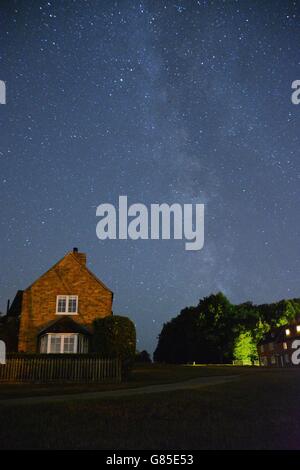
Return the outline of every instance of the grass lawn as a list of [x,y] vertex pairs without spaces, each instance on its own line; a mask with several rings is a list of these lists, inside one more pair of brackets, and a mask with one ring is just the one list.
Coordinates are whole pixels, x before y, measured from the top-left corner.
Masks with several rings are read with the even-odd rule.
[[129,379],[119,384],[58,384],[10,384],[0,383],[0,398],[11,398],[31,396],[66,394],[106,390],[113,390],[123,388],[130,388],[162,383],[171,383],[191,379],[196,377],[239,374],[241,371],[245,372],[247,368],[241,368],[233,366],[181,366],[175,365],[145,364],[135,366]]
[[[300,412],[298,401],[300,394],[300,370],[292,369],[276,369],[244,368],[238,381],[193,390],[179,391],[132,397],[104,400],[96,400],[75,402],[69,399],[66,403],[30,405],[0,406],[0,448],[5,449],[29,448],[34,449],[104,449],[109,450],[134,449],[165,449],[184,450],[209,449],[300,449]],[[214,375],[213,371],[222,374],[229,375],[242,369],[223,367],[195,367],[183,372],[175,366],[172,372],[170,366],[157,366],[150,370],[140,368],[137,374],[143,383],[156,373],[162,382],[163,367],[169,381],[182,374]]]

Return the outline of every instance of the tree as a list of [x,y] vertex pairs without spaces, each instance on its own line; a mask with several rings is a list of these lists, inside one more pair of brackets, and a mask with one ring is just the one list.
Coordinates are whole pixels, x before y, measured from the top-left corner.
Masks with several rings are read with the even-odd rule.
[[234,307],[222,293],[216,293],[199,301],[197,307],[190,307],[182,310],[178,316],[164,325],[159,337],[158,345],[154,354],[154,360],[158,362],[183,363],[189,362],[212,363],[222,363],[232,360],[232,355],[234,336]]
[[140,352],[136,352],[135,361],[135,362],[142,363],[151,363],[152,361],[149,353],[145,350],[144,350]]
[[112,315],[107,317],[95,320],[93,324],[94,329],[93,342],[93,347],[94,351],[107,358],[118,358],[122,361],[123,371],[125,373],[129,370],[134,361],[136,346],[136,333],[134,324],[129,318],[115,315]]
[[245,364],[251,364],[258,359],[258,355],[257,350],[256,343],[250,331],[246,331],[241,333],[236,339],[234,345],[234,352],[233,350],[234,359],[241,361]]
[[257,358],[256,346],[266,332],[274,327],[286,324],[300,314],[300,299],[282,300],[276,303],[255,305],[251,302],[235,305],[231,304],[224,294],[220,292],[201,299],[196,307],[188,307],[182,310],[178,316],[172,319],[164,325],[158,339],[157,347],[154,353],[154,360],[158,362],[181,363],[195,362],[204,363],[228,363],[235,359],[244,357],[251,362]]

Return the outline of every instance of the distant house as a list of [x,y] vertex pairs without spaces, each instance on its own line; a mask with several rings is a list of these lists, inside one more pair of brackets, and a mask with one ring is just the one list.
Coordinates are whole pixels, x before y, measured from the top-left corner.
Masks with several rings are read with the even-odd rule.
[[0,339],[5,341],[8,352],[43,353],[88,353],[91,349],[91,341],[93,333],[93,321],[97,318],[102,318],[112,314],[113,292],[86,267],[86,255],[74,248],[25,290],[17,292],[14,300],[8,310],[7,315],[0,318]]
[[258,344],[258,352],[260,364],[264,366],[276,366],[285,367],[293,365],[291,359],[292,354],[295,350],[291,347],[294,340],[300,340],[300,317],[299,317],[289,324],[271,329],[262,339]]

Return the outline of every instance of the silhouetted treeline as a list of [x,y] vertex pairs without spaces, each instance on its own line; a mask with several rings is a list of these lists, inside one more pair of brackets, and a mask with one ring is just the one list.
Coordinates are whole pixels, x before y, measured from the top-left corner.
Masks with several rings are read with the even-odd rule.
[[182,363],[194,362],[199,363],[230,363],[233,359],[248,360],[253,361],[257,359],[256,345],[263,335],[274,326],[279,326],[288,322],[300,314],[300,299],[283,300],[270,304],[255,305],[249,302],[238,305],[232,305],[222,292],[201,299],[196,307],[188,307],[182,310],[179,315],[164,325],[160,334],[157,347],[154,353],[155,362]]

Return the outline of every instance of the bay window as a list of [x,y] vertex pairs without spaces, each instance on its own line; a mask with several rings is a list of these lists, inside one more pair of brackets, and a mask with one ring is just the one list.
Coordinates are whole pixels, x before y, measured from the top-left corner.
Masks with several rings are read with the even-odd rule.
[[82,334],[76,333],[48,333],[40,337],[40,353],[59,354],[85,353],[89,352],[88,351],[88,338]]

